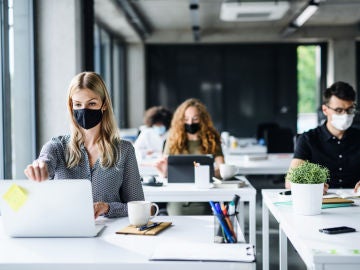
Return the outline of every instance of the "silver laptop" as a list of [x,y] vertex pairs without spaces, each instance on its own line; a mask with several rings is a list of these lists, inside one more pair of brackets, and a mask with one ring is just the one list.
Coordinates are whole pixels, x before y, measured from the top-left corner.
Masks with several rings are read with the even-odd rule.
[[43,182],[37,182],[29,180],[0,180],[0,206],[1,218],[5,231],[9,236],[16,237],[91,237],[96,236],[101,230],[105,226],[95,225],[92,194],[92,189],[90,181],[81,179],[82,180],[50,180]]

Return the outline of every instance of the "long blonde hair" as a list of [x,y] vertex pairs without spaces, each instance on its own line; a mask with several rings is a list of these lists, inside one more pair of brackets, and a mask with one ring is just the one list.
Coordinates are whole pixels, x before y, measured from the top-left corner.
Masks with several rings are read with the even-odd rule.
[[116,146],[120,140],[119,131],[113,112],[111,100],[104,82],[100,76],[94,72],[82,72],[75,76],[71,81],[68,92],[68,100],[67,105],[71,120],[71,136],[67,151],[66,160],[69,169],[78,165],[81,159],[81,154],[80,147],[84,142],[84,135],[81,128],[74,118],[72,96],[78,91],[84,89],[88,89],[92,91],[102,99],[102,107],[107,109],[103,111],[103,113],[100,130],[100,134],[97,140],[97,144],[100,154],[100,162],[101,166],[107,168],[113,166],[118,159],[119,155],[118,150]]
[[174,113],[168,138],[169,150],[169,154],[188,154],[187,145],[188,140],[186,132],[184,126],[185,122],[184,119],[185,111],[190,107],[196,107],[199,113],[200,122],[199,138],[201,147],[200,152],[203,154],[216,154],[217,147],[220,143],[220,136],[213,124],[211,117],[206,108],[204,104],[197,99],[193,98],[186,100],[178,107]]

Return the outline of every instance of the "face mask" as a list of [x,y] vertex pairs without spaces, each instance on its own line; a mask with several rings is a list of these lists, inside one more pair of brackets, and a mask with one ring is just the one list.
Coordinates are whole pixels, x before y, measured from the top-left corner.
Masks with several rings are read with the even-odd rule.
[[152,127],[156,133],[160,136],[164,134],[165,134],[166,130],[166,127],[162,125],[160,126],[154,126]]
[[343,131],[349,128],[353,122],[354,114],[340,114],[342,115],[333,114],[332,117],[331,124],[337,129]]
[[84,109],[72,110],[77,123],[83,128],[86,129],[90,129],[94,127],[101,122],[102,118],[102,111],[101,109],[95,110],[89,109]]
[[200,124],[198,123],[194,123],[192,124],[185,124],[185,131],[188,133],[193,134],[197,133],[200,129]]

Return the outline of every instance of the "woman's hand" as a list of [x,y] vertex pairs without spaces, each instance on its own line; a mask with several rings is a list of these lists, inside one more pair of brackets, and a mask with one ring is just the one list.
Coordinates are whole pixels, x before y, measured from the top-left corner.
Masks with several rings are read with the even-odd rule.
[[324,184],[323,195],[326,195],[329,188],[329,184],[325,183]]
[[98,216],[103,215],[104,215],[108,213],[110,207],[108,203],[102,202],[95,202],[93,206],[94,206],[94,212],[95,220]]
[[157,170],[160,176],[164,178],[167,177],[167,166],[168,162],[167,157],[164,156],[157,160],[154,164],[154,166]]
[[360,181],[358,181],[355,186],[354,191],[356,194],[359,190],[360,186]]
[[46,162],[35,160],[32,164],[28,165],[24,171],[25,175],[30,179],[35,181],[40,182],[47,180],[49,177],[47,166]]

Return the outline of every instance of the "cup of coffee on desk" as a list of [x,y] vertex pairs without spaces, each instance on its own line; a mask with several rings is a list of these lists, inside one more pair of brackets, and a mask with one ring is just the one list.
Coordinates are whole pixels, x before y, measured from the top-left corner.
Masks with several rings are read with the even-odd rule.
[[[130,224],[135,226],[138,227],[145,225],[153,218],[158,215],[159,211],[159,209],[158,205],[149,201],[131,201],[127,203],[128,207],[128,215]],[[152,216],[152,210],[154,208],[155,212]]]
[[219,171],[220,169],[220,175],[222,178],[224,180],[233,178],[237,173],[238,169],[235,165],[225,164],[220,164]]

